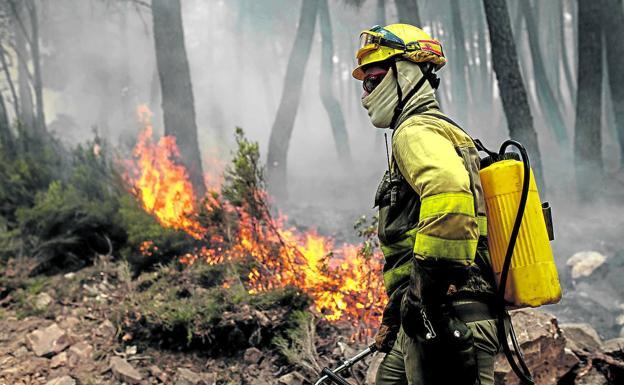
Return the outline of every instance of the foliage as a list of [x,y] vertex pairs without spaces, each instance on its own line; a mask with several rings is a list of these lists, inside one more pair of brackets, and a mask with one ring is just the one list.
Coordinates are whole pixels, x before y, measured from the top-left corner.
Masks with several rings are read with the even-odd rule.
[[127,241],[121,252],[132,265],[136,271],[140,271],[160,263],[167,263],[176,257],[192,251],[197,244],[190,236],[182,231],[164,227],[151,215],[144,211],[133,195],[126,194],[119,198],[119,208],[117,214],[117,221],[127,234]]
[[300,311],[292,313],[292,319],[295,326],[287,330],[284,334],[274,338],[273,342],[278,349],[286,358],[291,363],[302,367],[308,371],[310,375],[315,376],[321,371],[321,367],[315,345],[316,323],[313,315],[309,313]]
[[16,138],[13,149],[0,148],[0,191],[0,217],[9,231],[17,226],[16,219],[16,210],[21,207],[28,207],[34,204],[36,193],[46,189],[53,180],[63,178],[63,166],[67,154],[61,149],[60,144],[52,139],[47,144],[23,134]]
[[[224,178],[225,182],[222,193],[223,197],[234,206],[239,207],[246,205],[253,211],[249,214],[256,214],[261,208],[262,203],[260,193],[265,190],[265,185],[262,168],[259,161],[260,156],[259,151],[259,146],[257,142],[251,142],[245,137],[242,128],[237,127],[235,133],[237,146],[237,150],[234,155],[230,166],[226,169]],[[255,218],[259,215],[253,215]]]
[[72,154],[71,169],[66,180],[53,180],[46,190],[37,192],[32,207],[18,207],[16,215],[20,238],[25,248],[32,251],[31,255],[40,262],[32,273],[51,273],[79,268],[92,261],[96,254],[111,254],[126,242],[125,230],[116,223],[115,218],[119,205],[119,198],[123,191],[115,187],[117,174],[102,153],[97,150],[99,144],[93,143],[83,147],[78,147]]
[[[259,326],[257,317],[252,316],[254,309],[258,311],[269,311],[286,305],[294,310],[306,308],[309,304],[305,297],[291,288],[254,295],[249,294],[242,283],[242,276],[238,274],[240,266],[228,265],[212,265],[197,263],[190,266],[181,266],[175,262],[168,265],[162,265],[154,271],[142,273],[135,281],[135,288],[123,301],[116,313],[117,322],[123,326],[124,330],[132,335],[134,341],[146,343],[157,341],[164,347],[173,348],[209,348],[210,352],[231,351],[248,346],[250,339]],[[264,325],[269,329],[279,330],[280,323],[273,325]],[[271,335],[270,330],[265,338],[260,334],[260,339],[270,339]]]
[[360,248],[359,253],[365,257],[369,258],[372,257],[375,250],[379,249],[379,241],[377,236],[378,214],[375,214],[369,221],[366,216],[361,216],[354,224],[354,229],[359,237],[363,240],[362,246]]

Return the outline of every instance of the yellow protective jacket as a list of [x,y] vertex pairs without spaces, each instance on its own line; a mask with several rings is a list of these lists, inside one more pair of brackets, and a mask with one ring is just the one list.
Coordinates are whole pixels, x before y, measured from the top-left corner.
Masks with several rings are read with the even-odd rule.
[[[385,258],[384,279],[389,296],[397,288],[408,281],[412,265],[411,257],[473,267],[478,244],[485,248],[484,255],[488,258],[487,249],[486,239],[487,225],[484,199],[479,177],[479,156],[471,138],[434,108],[407,116],[393,133],[391,165],[377,191],[376,204],[379,208],[379,238]],[[491,290],[490,286],[476,268],[473,279],[468,279],[476,289]]]

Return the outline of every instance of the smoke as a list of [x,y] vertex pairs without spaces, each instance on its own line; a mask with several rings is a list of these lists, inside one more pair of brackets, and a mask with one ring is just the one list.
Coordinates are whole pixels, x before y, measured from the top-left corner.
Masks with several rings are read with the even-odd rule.
[[[91,138],[95,131],[124,152],[137,139],[139,127],[134,111],[139,104],[148,103],[155,114],[155,133],[163,132],[150,9],[125,0],[56,0],[52,2],[41,2],[41,28],[46,111],[49,128],[67,144],[76,144]],[[182,6],[186,46],[190,63],[201,152],[205,160],[215,157],[227,157],[233,146],[234,126],[243,127],[249,138],[260,143],[262,155],[266,158],[268,140],[282,91],[285,71],[296,31],[301,1],[203,0],[184,0]],[[317,23],[310,57],[306,69],[301,99],[290,144],[288,163],[290,199],[279,204],[297,225],[313,227],[342,239],[353,237],[351,225],[360,214],[373,215],[373,197],[377,183],[387,166],[382,132],[372,126],[360,104],[361,85],[351,78],[358,33],[375,23],[375,1],[349,1],[330,0],[329,4],[334,37],[335,64],[333,90],[343,109],[353,157],[354,169],[345,169],[338,160],[328,117],[321,103],[318,84],[321,71],[320,35]],[[624,248],[621,237],[624,232],[623,180],[613,122],[607,107],[604,113],[603,141],[607,179],[604,186],[595,186],[598,198],[591,204],[574,199],[576,184],[572,152],[556,142],[537,106],[535,90],[527,43],[521,41],[518,47],[542,153],[547,190],[542,193],[552,204],[557,238],[554,247],[560,267],[565,272],[565,260],[576,251],[593,249],[611,255]],[[443,43],[450,64],[438,74],[442,79],[440,98],[449,117],[468,116],[462,123],[467,131],[495,149],[507,136],[507,127],[491,65],[478,56],[478,52],[489,52],[489,43],[478,36],[480,6],[462,4],[462,10],[473,16],[463,18],[470,42],[454,42],[448,1],[421,3],[421,15],[426,21],[424,27]],[[467,105],[459,105],[452,95],[454,86],[452,66],[456,44],[465,44],[469,56],[466,71],[471,97]],[[569,138],[574,124],[574,104],[570,89],[561,81],[559,91]],[[564,20],[567,41],[548,41],[548,47],[562,43],[572,52],[573,16],[568,12]],[[397,20],[394,3],[387,5],[387,20]],[[547,66],[558,77],[563,69],[546,62]],[[517,10],[512,9],[512,23]]]

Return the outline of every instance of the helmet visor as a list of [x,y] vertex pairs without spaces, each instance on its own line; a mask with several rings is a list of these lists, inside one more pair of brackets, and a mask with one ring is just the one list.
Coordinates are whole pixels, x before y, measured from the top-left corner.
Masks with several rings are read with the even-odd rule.
[[367,53],[375,50],[379,48],[379,44],[381,39],[381,35],[370,31],[365,31],[360,34],[360,41],[358,49],[356,56],[359,62]]

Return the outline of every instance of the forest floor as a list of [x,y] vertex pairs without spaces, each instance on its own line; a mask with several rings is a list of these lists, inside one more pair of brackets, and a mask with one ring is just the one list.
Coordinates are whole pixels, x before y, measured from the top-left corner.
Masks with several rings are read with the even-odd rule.
[[[276,308],[260,310],[243,304],[236,312],[222,312],[216,325],[221,328],[211,331],[228,337],[220,340],[209,334],[203,344],[184,344],[188,331],[156,329],[149,321],[149,308],[136,308],[131,316],[126,306],[128,299],[140,304],[136,299],[144,289],[146,280],[139,277],[132,280],[136,285],[129,285],[122,263],[99,260],[95,265],[73,273],[31,278],[19,288],[12,288],[4,282],[0,311],[0,385],[40,385],[153,384],[195,385],[258,384],[301,385],[314,383],[314,373],[324,366],[336,366],[339,361],[351,356],[366,344],[353,342],[347,335],[353,331],[348,326],[317,322],[309,335],[300,335],[299,343],[313,347],[299,356],[293,365],[275,345],[262,339],[238,338],[250,328],[258,327],[251,336],[269,332],[276,326],[285,322],[286,312]],[[603,341],[597,332],[587,324],[559,324],[554,315],[521,309],[513,314],[519,339],[538,384],[619,384],[624,378],[624,337]],[[375,355],[357,367],[351,374],[349,382],[355,385],[373,385],[375,372],[383,356]],[[517,384],[502,353],[496,363],[496,384]],[[187,285],[184,289],[196,296],[200,288]],[[136,312],[147,312],[138,323]],[[147,290],[149,296],[158,295]]]
[[[355,348],[365,347],[362,343],[348,347],[349,327],[319,322],[312,337],[317,348],[308,356],[301,356],[302,366],[292,365],[269,339],[253,337],[263,334],[277,335],[276,329],[289,323],[289,307],[260,309],[241,304],[234,312],[223,311],[209,329],[203,329],[206,339],[200,342],[190,333],[201,333],[163,324],[173,321],[165,316],[181,318],[185,316],[192,317],[197,314],[174,314],[172,309],[160,309],[163,325],[156,325],[150,319],[151,305],[137,299],[143,292],[152,297],[160,295],[135,285],[128,285],[128,277],[124,277],[124,264],[100,260],[94,266],[72,273],[26,279],[22,285],[12,286],[10,278],[0,283],[0,385],[49,384],[54,385],[137,384],[215,385],[234,384],[269,384],[300,385],[310,382],[312,372],[306,369],[311,365],[320,371],[320,365],[331,365],[355,353]],[[181,291],[191,290],[189,296],[199,295],[203,288],[187,284]],[[366,374],[363,365],[353,373],[363,379]],[[148,281],[142,276],[132,281],[144,286]],[[129,312],[128,303],[137,306]],[[12,275],[9,267],[4,274]],[[338,334],[347,334],[345,339]]]

